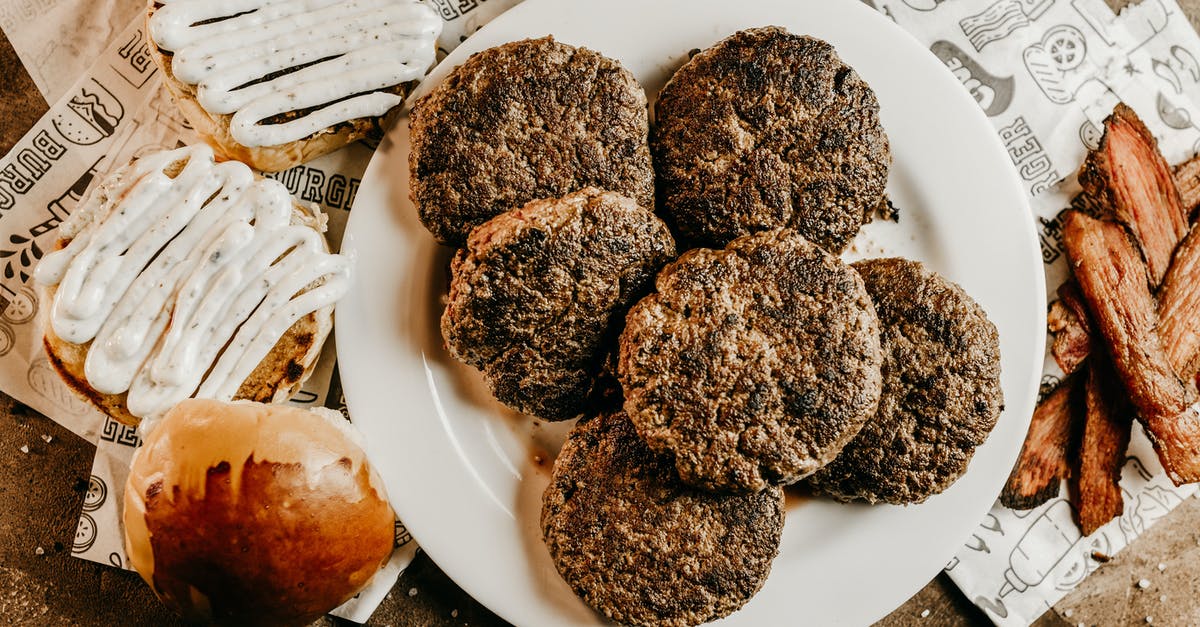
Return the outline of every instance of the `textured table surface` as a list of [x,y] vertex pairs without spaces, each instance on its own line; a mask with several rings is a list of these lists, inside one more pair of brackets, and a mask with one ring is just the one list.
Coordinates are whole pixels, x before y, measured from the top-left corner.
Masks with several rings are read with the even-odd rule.
[[[160,605],[137,575],[71,557],[70,550],[95,448],[53,422],[0,393],[0,622],[13,625],[173,625],[179,622]],[[1190,499],[1089,578],[1037,622],[1038,626],[1113,625],[1200,625],[1200,500]],[[404,574],[368,624],[375,625],[501,625],[505,624],[457,587],[427,556],[421,554]],[[0,33],[0,154],[4,153],[48,108],[6,40]],[[939,575],[878,625],[970,625],[987,623],[987,618],[958,591],[945,575]],[[1200,24],[1200,0],[1179,0],[1194,25]],[[1151,584],[1144,589],[1137,584],[1144,578]],[[846,602],[853,602],[855,594],[848,590]],[[1122,0],[1109,0],[1112,5],[1128,4]],[[795,619],[802,621],[803,611],[800,607]],[[351,623],[327,620],[317,624]]]

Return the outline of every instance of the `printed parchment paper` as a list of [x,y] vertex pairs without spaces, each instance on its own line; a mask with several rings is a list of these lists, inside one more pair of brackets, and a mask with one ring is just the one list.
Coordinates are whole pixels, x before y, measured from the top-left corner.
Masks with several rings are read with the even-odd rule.
[[[141,154],[199,141],[165,91],[143,41],[145,0],[0,0],[0,24],[41,92],[54,105],[0,162],[0,389],[98,446],[72,549],[75,556],[128,569],[120,520],[120,506],[132,453],[140,443],[135,430],[108,419],[75,397],[59,379],[42,351],[39,303],[30,278],[33,268],[56,239],[56,227],[103,175]],[[357,143],[337,152],[273,176],[296,197],[322,206],[330,217],[328,239],[335,248],[340,243],[348,214],[373,148]],[[361,623],[371,615],[416,553],[417,546],[401,523],[396,521],[396,549],[390,562],[360,594],[332,613]],[[444,54],[517,0],[432,0],[446,24],[438,48]],[[345,411],[336,374],[332,336],[312,376],[292,403],[303,406],[327,406]]]
[[[0,24],[39,88],[54,106],[0,164],[0,388],[99,445],[95,466],[73,549],[82,557],[119,566],[125,563],[116,508],[137,434],[90,411],[63,387],[42,355],[36,321],[39,303],[27,284],[29,271],[53,240],[53,229],[99,176],[141,152],[195,139],[161,87],[141,41],[141,0],[0,0]],[[910,32],[957,76],[996,128],[1029,195],[1038,225],[1050,296],[1067,275],[1058,217],[1078,190],[1074,175],[1088,148],[1098,143],[1104,118],[1119,99],[1130,104],[1158,137],[1168,159],[1176,163],[1194,154],[1200,142],[1200,41],[1174,0],[1143,0],[1116,16],[1103,0],[864,0]],[[1026,513],[995,506],[947,568],[952,579],[999,625],[1022,625],[1031,622],[1097,567],[1091,552],[1116,553],[1195,490],[1170,486],[1140,428],[1136,426],[1122,480],[1126,513],[1088,538],[1080,536],[1063,497]],[[360,144],[276,176],[298,197],[321,204],[331,215],[331,242],[337,243],[371,149]],[[429,0],[446,22],[439,44],[439,59],[476,29],[520,0]],[[342,616],[361,621],[378,605],[416,546],[398,524],[398,557],[368,591],[342,609]],[[297,402],[341,407],[331,349]],[[1042,382],[1047,390],[1061,374],[1049,359]]]
[[[923,42],[964,84],[996,128],[1030,196],[1046,268],[1048,301],[1068,275],[1059,217],[1080,190],[1074,176],[1089,148],[1096,148],[1102,133],[1102,122],[1120,99],[1134,108],[1157,138],[1168,161],[1178,163],[1197,152],[1200,134],[1200,39],[1174,0],[1142,0],[1117,15],[1101,0],[876,0],[871,3]],[[1029,625],[1099,566],[1092,552],[1112,556],[1195,491],[1197,486],[1174,487],[1165,475],[1140,426],[1135,427],[1121,481],[1126,509],[1121,516],[1086,538],[1074,523],[1064,484],[1061,496],[1031,511],[1013,511],[996,504],[945,569],[954,581],[998,625]],[[1057,385],[1062,373],[1048,355],[1042,378],[1042,393]]]

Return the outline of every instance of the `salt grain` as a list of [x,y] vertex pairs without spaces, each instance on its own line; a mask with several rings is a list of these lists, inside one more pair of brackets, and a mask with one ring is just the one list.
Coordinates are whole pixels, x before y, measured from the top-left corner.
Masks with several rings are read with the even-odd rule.
[[1073,609],[1066,609],[1064,613],[1065,617],[1069,618],[1072,617],[1073,613]]
[[1166,595],[1160,595],[1159,599],[1160,603],[1165,603],[1167,599]]
[[926,609],[921,612],[920,616],[921,618],[925,618],[929,616],[931,612],[930,611],[929,609]]
[[1148,588],[1151,582],[1147,579],[1143,578],[1137,584],[1139,588],[1144,589]]
[[451,616],[453,618],[457,618],[459,613],[460,612],[456,609],[454,609],[453,611],[452,609]]
[[417,596],[418,592],[417,588],[414,587],[409,589],[408,594],[411,598]]
[[1165,563],[1159,563],[1157,567],[1160,572],[1165,571],[1166,566]]
[[47,434],[43,434],[41,437],[46,443],[50,443],[53,439],[53,436],[51,436]]
[[45,554],[45,552],[43,548],[39,546],[35,549],[35,554],[40,556]]
[[22,453],[27,454],[31,451],[27,445],[22,445],[19,449]]
[[1148,625],[1149,624],[1153,623],[1153,619],[1151,616],[1147,616],[1145,617],[1145,621]]

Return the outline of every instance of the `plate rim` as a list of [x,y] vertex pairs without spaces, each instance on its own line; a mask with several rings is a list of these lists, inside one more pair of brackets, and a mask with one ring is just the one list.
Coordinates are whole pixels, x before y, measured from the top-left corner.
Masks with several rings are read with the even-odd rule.
[[[1032,321],[1039,331],[1034,333],[1032,351],[1033,359],[1023,388],[1035,397],[1041,375],[1041,360],[1045,350],[1046,335],[1044,324],[1038,320],[1045,310],[1045,279],[1041,258],[1036,245],[1036,230],[1026,194],[1012,166],[995,175],[1008,179],[1005,185],[1021,203],[1014,209],[1030,246],[1029,251],[1036,262],[1032,267],[1034,276],[1024,277],[1032,281],[1031,288],[1035,301],[1031,310],[1038,312]],[[424,529],[415,529],[410,526],[409,530],[418,543],[427,548],[426,552],[464,591],[504,619],[519,624],[523,614],[504,603],[503,594],[481,583],[460,564],[460,560],[443,550],[428,549],[431,545],[441,547],[446,544]],[[1005,151],[994,129],[975,102],[943,65],[911,35],[870,8],[854,0],[838,9],[858,14],[855,18],[869,21],[909,40],[909,45],[921,49],[937,67],[942,82],[949,80],[954,82],[961,106],[966,103],[974,114],[973,124],[981,140],[990,145],[992,152],[1005,156]],[[335,317],[335,329],[345,397],[350,412],[353,417],[357,406],[362,411],[362,405],[353,398],[362,399],[364,394],[353,392],[359,385],[353,376],[346,376],[348,371],[356,371],[362,364],[350,365],[356,357],[347,358],[346,349],[353,343],[342,339],[352,334],[347,316]],[[510,22],[520,22],[546,5],[562,4],[567,5],[573,3],[551,0],[527,0],[499,16],[465,42],[462,50],[466,50],[470,41],[508,27]],[[385,159],[383,153],[389,140],[385,139],[380,150],[376,152],[362,178],[363,184],[354,203],[357,207],[367,182]],[[467,56],[465,52],[451,54],[430,73],[430,77],[436,76],[438,80],[454,66],[458,65]],[[357,251],[354,225],[356,214],[352,209],[342,248]],[[399,505],[393,496],[393,506],[403,521],[407,512],[413,515],[412,504]],[[1015,418],[1021,424],[1021,434],[1027,430],[1032,411]],[[430,88],[423,83],[409,98],[410,103]],[[448,504],[449,514],[468,515],[468,510]],[[1028,400],[1032,410],[1031,399],[1007,399],[1010,405],[1020,406]],[[926,578],[912,584],[909,596],[927,582]],[[1014,461],[1021,447],[1017,446],[1009,453],[1009,462]],[[428,357],[422,353],[421,359],[428,375],[429,371]],[[940,565],[929,572],[930,578],[940,570]],[[881,617],[894,608],[893,606],[871,620]],[[796,2],[798,14],[811,9],[802,9]],[[1002,415],[1008,420],[1015,419],[1006,412]],[[819,3],[812,0],[805,0],[811,6]],[[449,426],[442,423],[441,428],[448,432]],[[980,512],[979,517],[983,517],[987,510]],[[407,112],[400,120],[407,120]],[[354,290],[360,289],[357,281]],[[394,128],[388,135],[396,133]]]

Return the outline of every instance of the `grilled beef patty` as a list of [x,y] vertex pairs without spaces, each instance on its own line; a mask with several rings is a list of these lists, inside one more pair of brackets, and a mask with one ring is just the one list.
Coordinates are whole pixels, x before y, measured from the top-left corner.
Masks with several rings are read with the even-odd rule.
[[619,412],[582,421],[573,430],[556,461],[552,480],[544,494],[541,521],[544,538],[559,573],[586,603],[620,624],[672,626],[696,625],[723,617],[739,609],[762,587],[778,549],[784,520],[782,489],[774,487],[748,495],[716,495],[688,487],[678,480],[669,457],[653,453],[638,437],[627,417]]
[[616,62],[590,50],[566,45],[547,38],[509,43],[475,54],[453,71],[437,88],[414,104],[410,119],[412,149],[410,154],[411,192],[422,223],[443,243],[462,245],[471,229],[496,215],[538,199],[557,197],[590,186],[626,194],[644,207],[654,208],[654,185],[648,145],[648,114],[645,93],[630,73]]
[[854,270],[795,232],[783,229],[735,239],[725,250],[693,249],[665,268],[657,278],[657,291],[631,308],[620,342],[619,376],[625,396],[625,408],[643,439],[656,451],[673,454],[679,475],[689,484],[717,491],[758,491],[767,486],[796,482],[831,461],[876,409],[881,387],[879,323],[861,279]]
[[854,70],[842,62],[830,44],[810,37],[793,35],[778,26],[741,31],[698,54],[675,73],[658,98],[652,146],[661,202],[688,245],[722,246],[738,236],[780,227],[791,227],[834,254],[843,250],[881,201],[891,160],[888,141],[879,120],[879,105],[871,89]]
[[883,390],[878,412],[831,463],[808,480],[819,491],[839,499],[899,504],[920,502],[948,487],[964,472],[977,446],[983,443],[994,426],[1003,406],[997,331],[978,304],[958,286],[917,262],[898,258],[867,260],[854,264],[873,299],[882,328],[883,366]]

